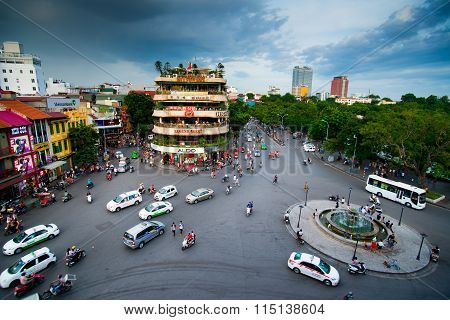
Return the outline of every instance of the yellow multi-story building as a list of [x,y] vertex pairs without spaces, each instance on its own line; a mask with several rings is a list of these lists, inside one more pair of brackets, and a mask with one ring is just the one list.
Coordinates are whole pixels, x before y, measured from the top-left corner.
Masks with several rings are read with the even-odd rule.
[[50,142],[53,156],[54,160],[64,161],[68,162],[68,166],[72,168],[72,158],[71,160],[72,151],[71,144],[68,136],[69,130],[69,117],[63,113],[59,112],[47,112],[52,117],[48,121],[49,130],[50,134]]
[[301,86],[296,86],[292,88],[292,93],[294,96],[302,98],[308,96],[309,88],[310,87],[303,85],[299,85]]

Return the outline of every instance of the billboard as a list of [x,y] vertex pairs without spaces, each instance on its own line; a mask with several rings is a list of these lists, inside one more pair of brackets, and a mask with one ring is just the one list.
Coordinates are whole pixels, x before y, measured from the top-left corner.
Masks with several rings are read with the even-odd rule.
[[80,104],[80,99],[78,98],[48,98],[47,101],[47,107],[50,108],[75,108],[79,106]]
[[13,149],[15,153],[19,154],[23,154],[31,151],[31,147],[28,135],[21,135],[19,136],[11,137],[10,140],[10,145]]
[[16,171],[23,175],[24,175],[33,171],[33,166],[32,155],[28,155],[23,157],[15,159],[14,164]]

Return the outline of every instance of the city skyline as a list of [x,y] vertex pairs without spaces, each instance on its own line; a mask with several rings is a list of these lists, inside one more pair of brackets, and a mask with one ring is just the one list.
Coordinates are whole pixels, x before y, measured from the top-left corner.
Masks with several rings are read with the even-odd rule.
[[[449,30],[450,5],[444,0],[401,0],[394,3],[385,0],[368,3],[349,1],[352,10],[329,1],[322,4],[327,10],[317,12],[317,5],[310,1],[295,2],[291,0],[273,1],[233,1],[222,4],[191,1],[187,6],[179,6],[176,1],[144,1],[131,7],[126,4],[91,1],[88,6],[82,3],[61,3],[50,0],[43,4],[21,0],[0,3],[0,41],[18,41],[24,45],[27,52],[36,54],[41,58],[46,80],[50,77],[64,80],[75,85],[90,85],[106,82],[131,82],[137,85],[152,85],[155,77],[154,60],[168,61],[175,65],[189,61],[211,66],[218,61],[224,64],[229,85],[236,87],[241,91],[266,92],[269,85],[273,84],[281,88],[282,93],[291,92],[292,68],[297,65],[308,65],[314,70],[313,89],[311,93],[328,91],[333,77],[345,73],[352,81],[348,93],[373,93],[397,99],[409,91],[419,96],[450,94],[450,39],[446,36]],[[314,12],[320,15],[303,16],[301,25],[295,22],[300,10]],[[184,28],[178,28],[182,20]]]

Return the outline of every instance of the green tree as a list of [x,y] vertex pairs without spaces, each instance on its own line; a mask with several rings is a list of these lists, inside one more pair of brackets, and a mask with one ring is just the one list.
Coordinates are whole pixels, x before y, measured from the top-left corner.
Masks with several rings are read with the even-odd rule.
[[74,155],[73,159],[76,166],[97,161],[98,150],[98,146],[99,134],[90,126],[81,125],[77,127],[73,127],[69,129],[69,137]]
[[146,127],[148,131],[148,126],[153,123],[153,119],[152,115],[154,107],[154,103],[152,99],[148,96],[144,94],[140,94],[132,92],[124,97],[124,103],[127,107],[127,114],[130,120],[130,122],[134,130],[141,133],[145,131]]
[[157,70],[160,74],[161,76],[163,71],[162,69],[162,65],[161,60],[160,62],[159,60],[155,62],[155,66],[156,72]]
[[417,99],[415,95],[411,93],[406,93],[408,94],[402,95],[401,100],[403,102],[416,102]]
[[252,93],[250,92],[246,94],[246,95],[249,100],[253,100],[255,95]]
[[167,75],[169,74],[171,70],[171,66],[169,62],[165,62],[163,69],[163,74]]

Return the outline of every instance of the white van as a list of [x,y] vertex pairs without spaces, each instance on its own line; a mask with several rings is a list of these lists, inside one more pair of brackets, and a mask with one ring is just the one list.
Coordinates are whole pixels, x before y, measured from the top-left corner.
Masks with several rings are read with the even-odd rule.
[[114,199],[108,202],[106,206],[107,210],[111,212],[118,212],[122,209],[132,205],[137,205],[143,201],[142,198],[141,194],[136,190],[132,191],[131,191],[121,194]]
[[18,284],[22,273],[30,274],[39,272],[46,268],[51,264],[56,262],[56,257],[47,247],[43,247],[22,257],[11,266],[2,272],[0,276],[0,288],[6,288]]

